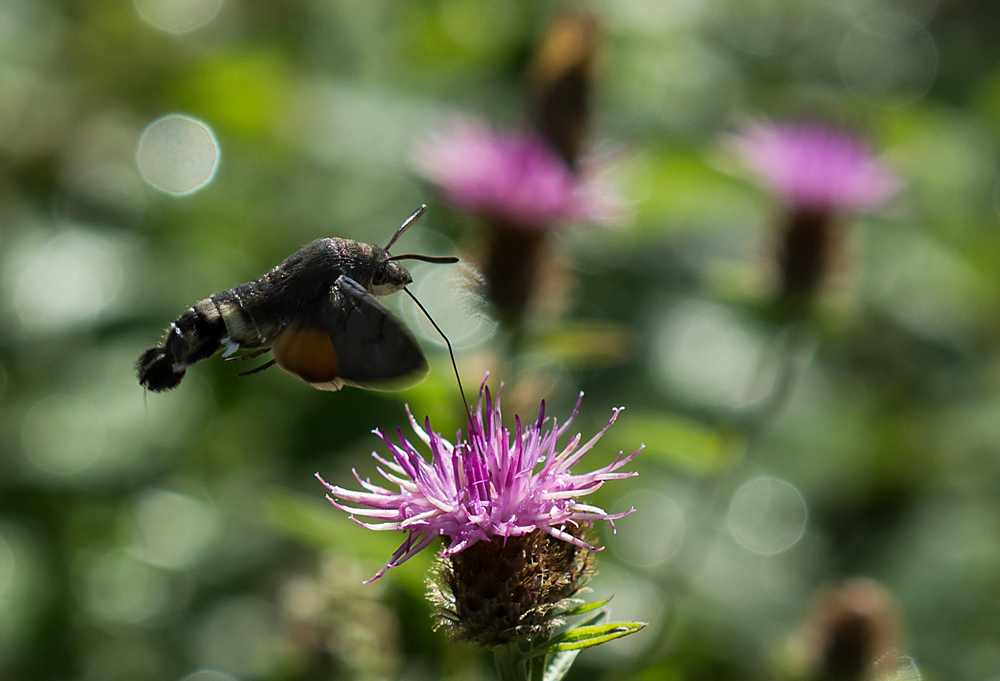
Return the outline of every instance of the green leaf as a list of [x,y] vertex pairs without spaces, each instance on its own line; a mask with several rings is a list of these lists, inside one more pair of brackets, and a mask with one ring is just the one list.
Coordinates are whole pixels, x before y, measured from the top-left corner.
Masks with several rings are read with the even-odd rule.
[[555,637],[550,641],[549,652],[556,653],[564,651],[581,650],[638,632],[648,624],[641,622],[617,622],[604,624],[583,626],[572,629]]
[[608,434],[616,447],[628,451],[634,450],[635,442],[643,442],[646,446],[641,455],[643,461],[655,461],[697,475],[711,475],[725,470],[741,460],[745,447],[744,439],[736,434],[712,429],[693,420],[657,412],[626,413],[628,418],[622,418]]
[[348,552],[363,558],[380,558],[384,561],[398,546],[400,537],[392,533],[377,533],[360,528],[343,512],[329,504],[324,498],[321,488],[314,497],[277,490],[268,493],[263,503],[264,514],[269,525],[284,534],[302,543],[319,548],[350,548]]
[[581,604],[566,610],[559,613],[559,617],[568,617],[575,616],[587,613],[602,607],[611,601],[613,596],[604,600],[595,602]]
[[577,649],[575,650],[566,650],[550,655],[546,660],[544,667],[544,672],[541,681],[562,681],[568,673],[574,661],[581,651]]
[[[563,632],[536,646],[525,653],[525,658],[538,660],[541,657],[548,655],[552,650],[552,646],[562,640],[562,636],[567,632]],[[592,616],[576,624],[565,631],[570,631],[583,627],[597,625],[602,623],[609,619],[609,612],[606,610],[601,610]]]
[[221,129],[260,139],[261,135],[272,133],[277,126],[287,125],[286,105],[291,99],[291,80],[289,76],[289,59],[287,53],[267,48],[252,48],[214,54],[203,59],[196,74],[182,81],[177,89],[176,95],[187,107],[196,111]]
[[602,321],[576,321],[574,322],[563,322],[535,333],[531,339],[532,349],[571,368],[579,368],[603,365],[627,360],[633,354],[638,343],[634,333],[630,329],[614,324]]
[[[316,498],[281,490],[273,490],[266,495],[262,505],[267,523],[277,531],[301,543],[318,548],[332,550],[370,562],[372,566],[372,574],[389,558],[403,540],[403,534],[399,532],[378,532],[362,528],[348,518],[347,514],[334,507],[322,497],[322,491],[318,491]],[[412,558],[405,564],[388,572],[395,578],[405,582],[407,587],[420,594],[423,590],[423,575],[429,567],[434,552],[430,549]]]
[[635,169],[634,186],[628,188],[628,194],[641,194],[643,186],[649,188],[671,187],[669,191],[647,189],[648,195],[637,203],[633,230],[660,238],[665,231],[675,233],[711,229],[750,229],[759,220],[764,210],[760,195],[750,184],[738,178],[726,175],[710,165],[704,150],[657,147],[650,145],[645,151],[643,164]]
[[[559,681],[565,677],[582,647],[569,650],[555,650],[552,645],[562,640],[562,634],[547,641],[525,654],[526,658],[531,660],[531,681]],[[601,610],[591,617],[579,624],[575,628],[591,626],[596,626],[609,618],[609,611]],[[601,607],[609,602],[611,597],[603,601],[583,604],[572,609],[573,614],[581,614]]]

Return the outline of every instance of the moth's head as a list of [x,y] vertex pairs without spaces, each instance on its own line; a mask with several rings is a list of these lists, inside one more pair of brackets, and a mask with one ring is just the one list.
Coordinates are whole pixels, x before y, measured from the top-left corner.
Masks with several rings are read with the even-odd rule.
[[396,292],[413,282],[412,277],[408,270],[397,262],[386,259],[377,263],[371,283],[370,290],[373,295],[380,296],[388,295]]
[[442,264],[458,262],[458,258],[450,256],[437,257],[417,254],[389,255],[389,251],[398,238],[423,214],[428,206],[422,204],[400,227],[384,248],[370,246],[374,251],[377,264],[375,273],[372,279],[370,290],[374,295],[387,295],[400,290],[412,282],[412,277],[406,268],[398,264],[399,260],[411,259],[425,262]]

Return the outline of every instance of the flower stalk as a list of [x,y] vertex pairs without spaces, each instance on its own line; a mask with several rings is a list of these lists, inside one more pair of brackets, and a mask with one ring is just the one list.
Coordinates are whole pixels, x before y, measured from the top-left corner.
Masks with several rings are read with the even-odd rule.
[[528,661],[525,657],[521,643],[513,642],[508,644],[494,647],[493,651],[494,661],[500,681],[528,681],[529,677],[528,672],[529,668]]
[[781,236],[778,257],[780,285],[779,298],[793,305],[800,301],[810,301],[819,289],[827,273],[835,246],[835,231],[834,216],[828,212],[816,210],[794,210],[787,216],[786,225]]

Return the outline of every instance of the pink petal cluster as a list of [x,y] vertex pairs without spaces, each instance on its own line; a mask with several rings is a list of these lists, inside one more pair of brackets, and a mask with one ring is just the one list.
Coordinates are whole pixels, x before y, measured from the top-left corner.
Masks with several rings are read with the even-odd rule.
[[501,133],[475,122],[461,121],[448,130],[433,134],[415,150],[413,162],[418,172],[441,188],[446,200],[459,209],[501,221],[510,226],[523,229],[541,229],[568,222],[609,223],[622,214],[622,202],[601,178],[593,163],[585,164],[579,174],[570,169],[558,154],[539,136],[533,133]]
[[[600,488],[605,481],[634,476],[635,472],[616,472],[638,453],[625,457],[621,453],[611,464],[586,474],[572,474],[570,470],[599,440],[624,408],[616,408],[606,427],[580,447],[581,435],[575,435],[561,452],[555,446],[577,415],[583,393],[571,417],[561,427],[554,422],[548,427],[543,401],[537,422],[524,426],[517,416],[513,433],[501,424],[500,395],[494,403],[484,381],[475,413],[470,416],[466,440],[453,444],[431,430],[428,418],[422,428],[407,408],[410,423],[418,438],[430,448],[432,457],[429,463],[398,430],[398,445],[376,430],[391,452],[391,460],[374,453],[381,476],[400,489],[396,493],[353,474],[365,491],[347,490],[318,479],[333,493],[327,497],[335,506],[352,514],[383,521],[378,523],[358,523],[370,529],[408,531],[408,537],[380,571],[369,582],[383,575],[390,568],[401,564],[440,537],[447,538],[444,556],[453,555],[480,541],[527,534],[537,529],[582,548],[596,549],[566,531],[566,527],[599,520],[613,521],[632,511],[613,514],[578,500]],[[361,505],[352,508],[337,500]]]
[[827,211],[860,211],[876,207],[900,189],[902,183],[889,172],[860,140],[846,133],[818,124],[755,124],[731,141],[733,150],[758,177],[763,186],[778,195],[795,209]]

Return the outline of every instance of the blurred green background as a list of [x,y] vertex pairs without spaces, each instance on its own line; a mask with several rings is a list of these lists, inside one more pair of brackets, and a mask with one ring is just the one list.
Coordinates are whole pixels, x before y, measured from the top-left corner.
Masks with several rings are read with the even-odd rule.
[[[857,575],[878,580],[896,601],[907,652],[926,679],[996,679],[1000,677],[1000,236],[997,145],[1000,121],[1000,6],[989,0],[608,0],[592,4],[603,34],[595,78],[592,152],[608,154],[632,216],[617,229],[566,229],[553,236],[552,256],[561,266],[553,310],[511,359],[495,323],[456,304],[434,268],[415,268],[423,300],[455,340],[468,392],[489,368],[507,383],[508,410],[532,416],[542,396],[561,418],[586,391],[579,427],[589,437],[622,403],[628,408],[584,466],[594,468],[645,443],[636,477],[601,490],[594,501],[611,511],[638,510],[603,537],[594,597],[614,595],[613,616],[651,622],[642,633],[582,654],[570,679],[804,679],[802,632],[819,589]],[[217,357],[192,368],[177,391],[143,396],[133,362],[189,304],[261,274],[314,237],[341,236],[382,244],[421,201],[431,209],[401,248],[474,258],[477,222],[452,212],[411,172],[411,149],[437,122],[464,112],[512,127],[525,122],[524,72],[541,31],[561,6],[539,0],[182,0],[0,0],[0,679],[181,680],[322,679],[488,679],[493,673],[487,657],[432,632],[422,581],[431,556],[418,558],[363,587],[401,539],[357,528],[327,503],[313,472],[347,486],[351,467],[374,476],[372,429],[404,426],[404,402],[446,434],[460,427],[462,410],[446,354],[404,300],[387,303],[422,334],[433,369],[427,381],[402,393],[318,392],[277,369],[243,379]],[[744,178],[719,139],[749,118],[822,118],[863,132],[907,186],[882,213],[846,222],[847,246],[809,328],[782,329],[765,314],[778,205]],[[139,137],[168,113],[191,117],[185,144]],[[211,180],[188,195],[185,172]]]

